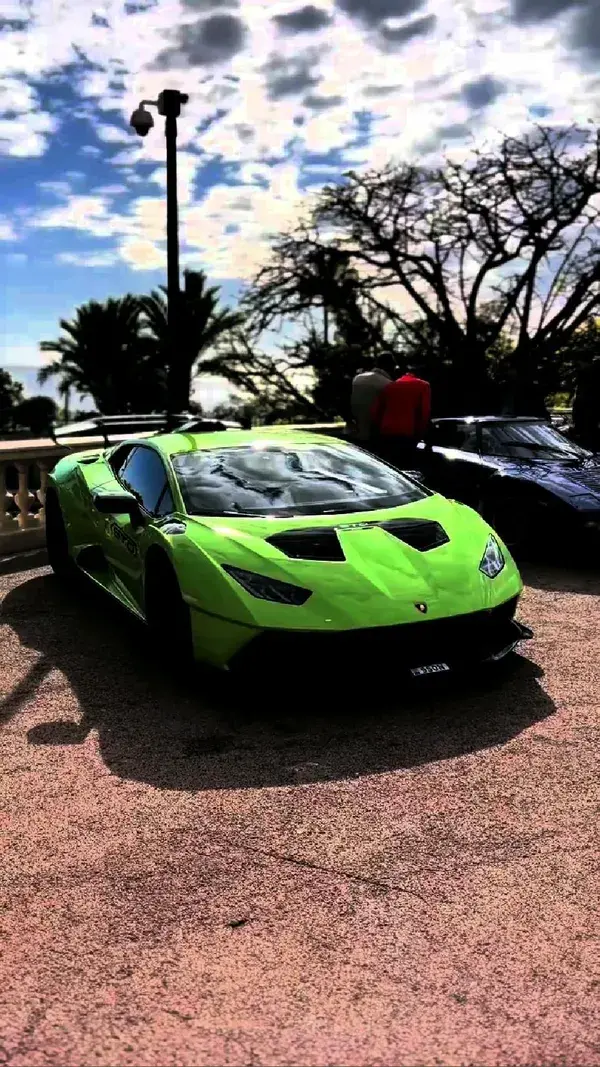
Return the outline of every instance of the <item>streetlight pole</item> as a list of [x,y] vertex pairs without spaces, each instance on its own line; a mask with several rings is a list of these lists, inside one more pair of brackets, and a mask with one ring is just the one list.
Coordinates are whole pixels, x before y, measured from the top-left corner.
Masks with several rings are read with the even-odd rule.
[[154,124],[151,113],[147,111],[145,105],[156,106],[160,115],[165,117],[166,163],[167,253],[167,276],[168,354],[167,377],[167,428],[172,429],[174,425],[174,415],[188,406],[189,397],[182,398],[182,371],[179,347],[181,318],[181,294],[180,285],[177,172],[177,120],[181,111],[181,106],[188,102],[189,96],[176,90],[163,90],[155,101],[143,100],[131,116],[131,124],[140,136],[146,136]]

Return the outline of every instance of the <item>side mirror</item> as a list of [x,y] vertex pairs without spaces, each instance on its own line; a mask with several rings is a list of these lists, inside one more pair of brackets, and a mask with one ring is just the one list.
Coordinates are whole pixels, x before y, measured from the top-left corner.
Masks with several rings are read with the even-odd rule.
[[96,493],[93,498],[93,503],[95,507],[101,514],[112,515],[128,515],[134,520],[140,521],[141,517],[140,509],[137,499],[130,493],[124,491],[117,493]]

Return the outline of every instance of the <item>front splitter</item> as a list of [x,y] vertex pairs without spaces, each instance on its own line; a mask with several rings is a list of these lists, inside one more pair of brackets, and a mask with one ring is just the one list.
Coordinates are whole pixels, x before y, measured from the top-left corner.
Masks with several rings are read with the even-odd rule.
[[415,664],[407,668],[406,673],[414,680],[421,681],[426,679],[439,678],[455,674],[461,674],[489,664],[499,663],[515,651],[521,642],[525,640],[531,640],[534,636],[533,631],[524,624],[512,620],[510,624],[512,632],[509,639],[497,649],[484,656],[474,657],[453,657],[434,662]]

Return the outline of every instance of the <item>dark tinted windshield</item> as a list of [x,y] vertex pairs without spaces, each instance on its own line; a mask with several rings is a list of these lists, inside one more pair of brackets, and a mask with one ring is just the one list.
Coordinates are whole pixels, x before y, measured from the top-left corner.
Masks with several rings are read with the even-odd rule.
[[583,458],[589,454],[571,442],[551,426],[543,422],[517,423],[505,422],[481,427],[481,447],[484,454],[509,456],[517,458],[562,459]]
[[434,423],[431,428],[428,437],[429,442],[435,446],[455,449],[477,453],[477,426],[473,423],[445,420],[438,423]]
[[399,472],[358,450],[325,445],[299,446],[277,446],[257,444],[253,446],[201,451],[176,455],[172,460],[187,511],[191,514],[242,516],[281,516],[307,514],[345,513],[391,507],[423,499],[428,493]]

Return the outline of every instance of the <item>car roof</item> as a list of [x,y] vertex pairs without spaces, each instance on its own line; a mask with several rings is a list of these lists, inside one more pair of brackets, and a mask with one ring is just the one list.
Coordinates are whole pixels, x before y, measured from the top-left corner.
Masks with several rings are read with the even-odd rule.
[[158,449],[165,455],[170,457],[178,454],[235,447],[250,447],[257,444],[288,445],[329,445],[336,444],[342,447],[350,447],[347,442],[338,439],[330,435],[316,433],[288,427],[261,427],[248,430],[232,430],[203,433],[182,432],[174,432],[167,434],[160,434],[131,443],[151,445]]
[[468,415],[458,416],[433,418],[431,422],[435,424],[462,423],[466,422],[479,424],[508,423],[521,423],[542,422],[546,421],[536,416],[513,416],[491,415],[482,415],[476,416]]

